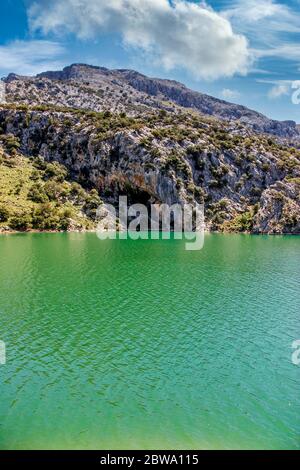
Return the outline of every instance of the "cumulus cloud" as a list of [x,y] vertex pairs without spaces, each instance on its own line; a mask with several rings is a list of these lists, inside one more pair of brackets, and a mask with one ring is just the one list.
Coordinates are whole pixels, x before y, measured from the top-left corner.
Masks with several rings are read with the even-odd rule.
[[226,100],[233,100],[237,99],[241,96],[239,91],[226,88],[221,91],[221,97]]
[[63,46],[55,42],[43,40],[35,40],[31,41],[14,41],[0,47],[0,70],[2,74],[13,72],[18,74],[31,75],[57,67],[61,67],[61,63],[58,59],[65,51]]
[[29,10],[30,25],[33,31],[41,31],[45,34],[53,32],[57,34],[73,33],[82,39],[93,38],[105,33],[115,33],[120,34],[125,45],[146,52],[147,56],[156,61],[168,70],[179,67],[189,71],[198,78],[215,79],[222,76],[229,77],[237,73],[242,74],[246,73],[251,62],[251,56],[245,36],[234,32],[229,19],[217,13],[204,4],[198,4],[183,0],[114,0],[108,2],[101,0],[55,0],[51,2],[40,0],[34,3]]

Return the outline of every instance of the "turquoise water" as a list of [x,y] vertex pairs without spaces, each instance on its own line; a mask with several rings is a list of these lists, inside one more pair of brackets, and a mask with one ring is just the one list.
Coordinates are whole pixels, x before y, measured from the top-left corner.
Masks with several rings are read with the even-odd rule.
[[0,366],[0,449],[139,449],[167,448],[206,449],[300,449],[300,368],[291,362],[292,342],[300,337],[300,237],[279,236],[207,235],[203,251],[184,251],[184,240],[115,240],[99,241],[95,234],[17,234],[0,237],[0,339],[6,342],[7,364]]

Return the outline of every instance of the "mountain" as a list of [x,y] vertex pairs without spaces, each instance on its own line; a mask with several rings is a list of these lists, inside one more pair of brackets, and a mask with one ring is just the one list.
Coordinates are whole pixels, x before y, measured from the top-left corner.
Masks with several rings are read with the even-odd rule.
[[29,102],[33,104],[42,103],[70,106],[101,111],[105,109],[122,112],[132,115],[158,108],[173,112],[178,111],[178,107],[188,108],[206,115],[213,116],[220,119],[238,121],[248,126],[255,132],[272,134],[284,138],[300,138],[300,130],[294,121],[277,121],[268,118],[264,115],[240,105],[230,103],[189,89],[179,82],[148,77],[132,70],[110,70],[106,68],[80,64],[74,64],[59,71],[51,71],[42,73],[32,78],[21,77],[14,74],[9,75],[6,80],[8,100]]
[[[85,217],[86,198],[92,202],[94,213],[98,195],[103,200],[117,205],[119,195],[127,194],[130,203],[204,203],[207,229],[223,231],[249,231],[255,233],[300,233],[300,151],[291,145],[291,139],[297,139],[298,128],[293,124],[271,121],[257,113],[189,90],[176,82],[147,78],[133,71],[119,70],[112,71],[102,68],[77,64],[66,68],[60,72],[47,72],[32,78],[9,75],[6,80],[7,103],[0,105],[0,165],[12,183],[11,168],[18,168],[18,161],[28,158],[38,169],[41,161],[51,165],[58,163],[68,170],[68,183],[75,182],[83,187],[86,195],[78,210]],[[61,204],[74,205],[73,196],[66,195],[62,186],[48,192],[47,175],[40,171],[40,190],[54,205],[56,221],[61,213]],[[30,198],[35,191],[35,183],[27,180],[18,186],[24,198]],[[27,218],[27,228],[35,228],[34,207]],[[0,207],[5,192],[0,180]],[[47,226],[48,222],[40,221],[40,226]]]

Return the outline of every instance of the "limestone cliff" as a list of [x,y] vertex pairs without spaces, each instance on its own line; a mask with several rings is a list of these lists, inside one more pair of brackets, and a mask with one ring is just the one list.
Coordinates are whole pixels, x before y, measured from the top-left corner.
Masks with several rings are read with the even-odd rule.
[[15,103],[0,107],[0,141],[10,152],[9,143],[14,139],[19,151],[24,155],[36,158],[41,155],[48,162],[58,161],[68,168],[72,179],[89,188],[96,188],[102,199],[116,204],[119,194],[127,194],[130,202],[193,202],[205,202],[207,227],[214,230],[252,231],[258,233],[299,233],[299,199],[300,153],[297,149],[283,145],[269,136],[253,133],[247,125],[219,120],[181,109],[174,113],[163,111],[148,111],[147,115],[128,117],[123,113],[99,112],[53,106],[28,106]]

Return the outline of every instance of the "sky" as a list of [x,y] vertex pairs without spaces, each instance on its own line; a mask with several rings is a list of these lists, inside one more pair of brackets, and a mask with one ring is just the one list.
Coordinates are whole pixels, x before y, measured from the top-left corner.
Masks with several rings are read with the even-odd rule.
[[231,102],[242,104],[265,114],[274,119],[300,121],[300,105],[291,98],[300,88],[300,0],[110,0],[0,0],[0,77],[12,72],[27,75],[34,75],[45,70],[57,70],[72,63],[85,63],[112,68],[134,69],[149,76],[178,80],[191,88]]

